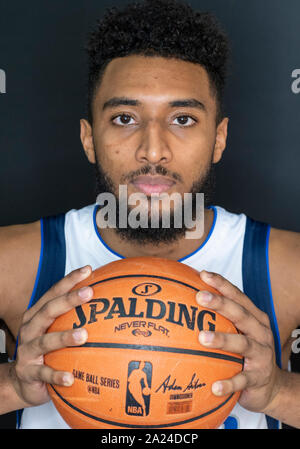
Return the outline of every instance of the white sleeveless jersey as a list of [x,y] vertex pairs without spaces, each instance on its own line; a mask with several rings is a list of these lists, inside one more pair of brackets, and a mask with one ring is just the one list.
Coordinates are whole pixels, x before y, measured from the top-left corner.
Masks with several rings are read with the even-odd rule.
[[[222,207],[213,206],[214,221],[206,241],[194,252],[179,261],[198,270],[206,270],[219,273],[244,292],[263,310],[268,313],[271,321],[277,352],[277,363],[280,364],[280,345],[277,324],[273,306],[268,267],[268,242],[270,226],[255,221],[243,214],[238,215],[225,211]],[[88,264],[94,269],[123,257],[110,249],[102,239],[98,231],[95,220],[97,209],[97,205],[91,205],[78,210],[72,210],[59,216],[41,219],[42,246],[38,272],[29,307],[33,305],[51,286],[65,275],[74,270]],[[40,406],[24,409],[18,426],[23,429],[63,429],[70,428],[56,410],[52,401]],[[237,403],[221,428],[252,429],[279,428],[279,423],[263,414],[251,412],[242,407]],[[58,268],[58,273],[49,273],[54,266]]]

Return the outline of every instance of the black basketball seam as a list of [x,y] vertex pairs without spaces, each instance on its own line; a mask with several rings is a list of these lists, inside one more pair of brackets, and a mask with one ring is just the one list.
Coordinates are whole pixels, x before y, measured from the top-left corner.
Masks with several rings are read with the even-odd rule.
[[150,429],[171,427],[186,424],[203,418],[213,413],[224,406],[234,395],[233,393],[223,402],[213,409],[198,416],[181,421],[172,423],[161,424],[151,425],[143,425],[133,424],[121,423],[114,421],[107,420],[93,415],[80,409],[68,401],[54,388],[52,384],[50,386],[54,391],[55,393],[65,404],[79,413],[87,417],[110,425],[114,425],[118,427],[134,428],[138,429],[138,428],[142,429],[145,428]]
[[[199,288],[193,286],[182,281],[163,276],[151,274],[130,274],[126,275],[120,275],[108,278],[103,279],[99,281],[89,284],[90,288],[96,285],[107,281],[119,279],[123,278],[136,277],[145,277],[150,278],[152,277],[157,279],[161,279],[177,283],[185,286],[197,292],[199,291]],[[231,323],[234,327],[236,329],[237,333],[241,333],[240,332],[232,322]]]
[[[226,360],[237,363],[244,365],[244,359],[222,354],[206,351],[192,350],[188,349],[167,347],[144,345],[108,343],[89,342],[77,347],[77,348],[88,347],[103,348],[132,349],[141,350],[156,351],[194,355],[214,358]],[[111,425],[115,425],[116,427],[137,428],[144,428],[151,429],[172,427],[189,423],[203,418],[213,413],[223,407],[234,396],[234,392],[224,401],[216,407],[198,416],[181,421],[170,423],[151,425],[138,425],[116,422],[97,417],[80,409],[68,401],[50,384],[51,387],[59,399],[72,409],[89,418]],[[199,291],[199,289],[182,281],[162,276],[150,274],[130,274],[107,278],[88,285],[92,287],[103,282],[124,278],[135,277],[143,277],[161,279],[177,283],[185,286],[197,292]],[[76,350],[76,346],[71,348]]]
[[166,347],[162,346],[144,345],[131,344],[113,343],[88,342],[84,344],[76,347],[67,347],[71,349],[82,348],[86,347],[89,348],[99,348],[122,349],[127,349],[140,350],[161,352],[165,352],[183,354],[215,358],[237,363],[243,365],[243,358],[236,357],[225,354],[218,353],[206,351],[188,349],[184,348]]
[[122,278],[137,277],[145,277],[147,278],[152,277],[154,278],[166,280],[178,283],[193,289],[194,290],[199,292],[199,288],[194,287],[182,281],[163,276],[150,274],[128,274],[126,275],[120,275],[108,278],[103,279],[99,281],[89,284],[89,286],[93,286],[107,281],[114,280]]

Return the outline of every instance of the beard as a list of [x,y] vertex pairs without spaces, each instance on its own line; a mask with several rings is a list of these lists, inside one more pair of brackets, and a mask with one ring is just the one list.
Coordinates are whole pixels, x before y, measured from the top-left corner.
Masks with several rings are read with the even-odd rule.
[[[184,237],[188,229],[184,223],[183,214],[183,209],[181,210],[182,218],[181,222],[183,226],[179,227],[176,223],[174,210],[170,212],[170,226],[165,227],[160,213],[157,227],[150,227],[150,217],[148,217],[148,227],[142,227],[134,228],[129,225],[129,220],[127,220],[128,227],[119,227],[120,205],[119,197],[117,193],[117,188],[108,174],[103,171],[103,170],[96,156],[96,163],[94,163],[96,183],[96,196],[102,193],[109,193],[113,194],[116,200],[116,225],[115,230],[119,237],[125,240],[142,245],[152,244],[151,245],[157,246],[163,243],[168,244],[173,243]],[[192,217],[195,220],[196,212],[196,193],[204,193],[204,207],[209,207],[212,202],[215,190],[216,180],[214,165],[211,160],[205,172],[194,182],[189,193],[191,193]],[[129,173],[121,178],[121,183],[129,182],[138,176],[146,174],[167,176],[177,181],[181,181],[180,175],[169,171],[165,167],[158,165],[154,167],[150,165],[146,165],[140,169]],[[129,205],[128,210],[128,216],[131,210]]]

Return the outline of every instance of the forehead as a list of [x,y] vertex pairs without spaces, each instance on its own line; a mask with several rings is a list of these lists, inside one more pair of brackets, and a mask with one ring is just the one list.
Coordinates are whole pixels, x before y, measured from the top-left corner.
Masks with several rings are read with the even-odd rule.
[[108,65],[105,70],[99,87],[96,94],[96,99],[104,102],[109,98],[115,96],[133,96],[147,101],[147,96],[153,104],[154,101],[162,102],[164,97],[168,98],[168,102],[172,98],[196,98],[203,101],[214,103],[214,97],[206,70],[200,65],[173,58],[153,57],[132,55],[126,57],[113,59]]

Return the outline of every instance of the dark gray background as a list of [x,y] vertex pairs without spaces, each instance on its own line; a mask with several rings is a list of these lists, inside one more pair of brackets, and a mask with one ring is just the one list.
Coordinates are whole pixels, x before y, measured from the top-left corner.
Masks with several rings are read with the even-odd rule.
[[[86,57],[83,49],[87,32],[108,6],[127,4],[127,1],[73,0],[29,0],[25,2],[0,0],[0,68],[7,73],[6,93],[0,96],[0,225],[30,222],[41,217],[81,207],[95,201],[93,171],[82,151],[79,136],[79,118],[86,116]],[[299,178],[300,156],[299,134],[300,124],[300,95],[292,92],[292,71],[300,68],[300,0],[191,0],[190,4],[200,9],[215,12],[229,35],[232,45],[232,59],[231,76],[226,93],[226,110],[230,120],[227,150],[217,169],[217,188],[215,203],[235,212],[244,212],[256,219],[264,221],[281,228],[300,231],[300,197]],[[9,425],[3,416],[0,421],[0,428]]]
[[[0,225],[36,220],[42,216],[81,207],[95,200],[93,172],[82,151],[79,136],[79,119],[85,115],[86,56],[83,49],[86,35],[90,27],[108,6],[125,4],[125,1],[73,0],[31,0],[24,2],[0,2],[0,66],[7,74],[7,92],[0,95]],[[218,181],[215,203],[235,212],[245,212],[254,218],[269,222],[274,226],[300,231],[300,211],[298,206],[300,198],[299,177],[300,156],[299,139],[300,118],[299,114],[300,96],[291,92],[292,71],[300,67],[299,0],[212,0],[195,0],[190,2],[194,7],[215,12],[231,39],[233,54],[232,73],[226,94],[227,113],[230,118],[228,145],[223,159],[217,169]]]

